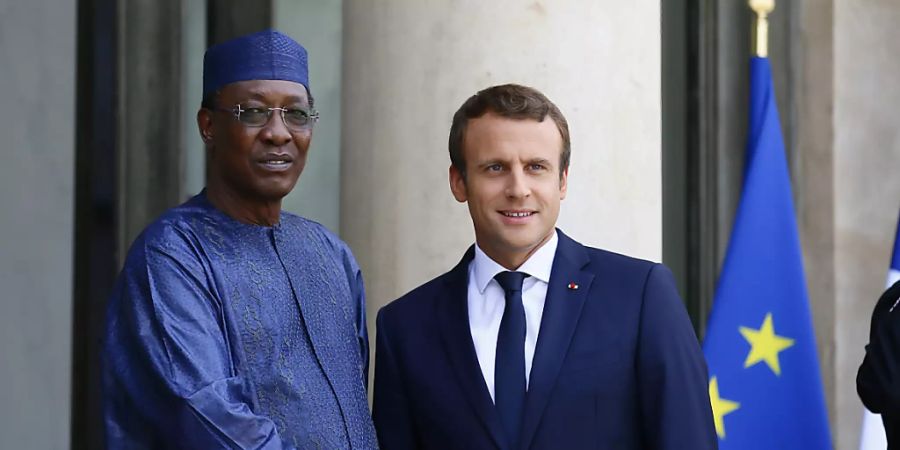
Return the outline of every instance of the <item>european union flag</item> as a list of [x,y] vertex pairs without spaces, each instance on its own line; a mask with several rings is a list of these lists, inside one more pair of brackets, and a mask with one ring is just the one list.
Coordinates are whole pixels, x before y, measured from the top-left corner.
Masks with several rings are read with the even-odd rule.
[[709,390],[720,449],[832,449],[813,331],[788,171],[768,60],[756,57],[751,60],[750,117],[743,190],[723,268],[719,279],[704,345],[710,375]]

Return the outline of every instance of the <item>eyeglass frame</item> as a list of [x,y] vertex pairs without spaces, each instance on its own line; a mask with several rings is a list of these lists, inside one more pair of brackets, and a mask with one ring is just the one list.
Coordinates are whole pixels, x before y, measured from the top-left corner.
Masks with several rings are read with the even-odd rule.
[[310,131],[318,121],[320,117],[320,113],[316,110],[311,108],[308,111],[310,120],[307,126],[296,127],[288,124],[285,118],[285,112],[295,110],[303,110],[303,108],[266,107],[255,107],[247,109],[258,109],[266,111],[266,121],[258,125],[252,125],[240,120],[241,113],[248,111],[243,108],[239,102],[231,108],[213,108],[213,110],[230,113],[238,122],[244,126],[252,128],[263,128],[269,123],[274,112],[279,111],[284,125],[287,129],[297,131]]

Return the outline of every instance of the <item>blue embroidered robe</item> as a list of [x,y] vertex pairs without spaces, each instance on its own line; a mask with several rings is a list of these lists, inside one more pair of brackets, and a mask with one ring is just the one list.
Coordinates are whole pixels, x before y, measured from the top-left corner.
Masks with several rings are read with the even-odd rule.
[[109,449],[175,448],[196,449],[369,449],[377,447],[365,391],[368,357],[363,283],[359,268],[347,246],[321,225],[284,212],[277,226],[267,227],[240,223],[213,207],[203,193],[171,210],[147,228],[132,246],[108,304],[103,370],[106,437]]

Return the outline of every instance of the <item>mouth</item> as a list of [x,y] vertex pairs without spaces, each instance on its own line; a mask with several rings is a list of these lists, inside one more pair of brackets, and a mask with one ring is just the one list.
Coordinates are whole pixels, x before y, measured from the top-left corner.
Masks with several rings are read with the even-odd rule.
[[291,167],[294,161],[290,155],[284,154],[269,154],[258,160],[257,159],[257,164],[266,170],[271,171],[284,171]]
[[504,222],[510,224],[520,224],[525,223],[532,217],[538,213],[537,211],[529,210],[501,210],[497,212],[502,216]]

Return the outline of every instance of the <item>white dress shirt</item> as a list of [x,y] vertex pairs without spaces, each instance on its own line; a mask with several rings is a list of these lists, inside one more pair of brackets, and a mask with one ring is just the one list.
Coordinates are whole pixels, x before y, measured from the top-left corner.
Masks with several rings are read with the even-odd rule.
[[[470,329],[479,364],[492,400],[495,396],[495,388],[494,384],[496,348],[500,325],[505,306],[505,291],[494,278],[496,274],[507,270],[484,253],[476,244],[474,258],[468,267],[468,312]],[[527,388],[540,327],[550,276],[558,242],[557,232],[554,233],[550,240],[531,255],[516,271],[530,274],[523,282],[522,298],[526,318],[525,361],[526,387]]]

